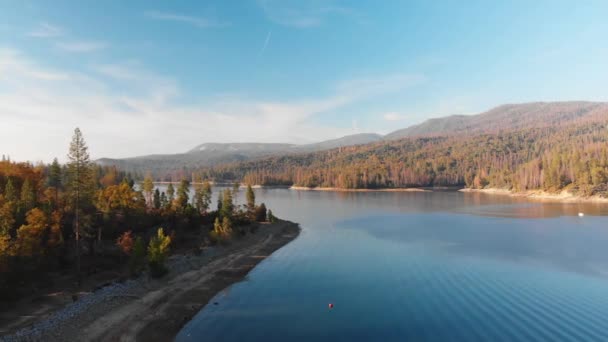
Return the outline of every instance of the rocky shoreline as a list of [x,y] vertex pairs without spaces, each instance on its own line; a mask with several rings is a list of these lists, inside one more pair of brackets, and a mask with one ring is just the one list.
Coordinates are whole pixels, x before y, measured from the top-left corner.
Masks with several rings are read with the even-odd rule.
[[0,341],[64,341],[68,340],[89,341],[119,341],[124,340],[153,341],[171,341],[186,323],[208,303],[216,294],[232,284],[241,281],[260,262],[277,250],[297,237],[300,231],[298,224],[287,221],[280,220],[275,223],[261,225],[257,232],[238,239],[224,247],[217,246],[209,248],[200,256],[188,254],[174,255],[168,261],[169,275],[161,279],[152,279],[146,276],[121,282],[113,283],[96,291],[82,296],[76,301],[48,315],[31,326],[23,328],[6,336],[0,337]]

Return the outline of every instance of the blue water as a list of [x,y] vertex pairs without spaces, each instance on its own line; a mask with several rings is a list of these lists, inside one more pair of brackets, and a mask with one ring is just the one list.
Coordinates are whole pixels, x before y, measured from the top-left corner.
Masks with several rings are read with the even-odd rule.
[[[440,193],[346,193],[312,192],[275,189],[256,191],[258,201],[264,201],[278,216],[301,223],[302,233],[298,238],[258,265],[243,282],[234,285],[211,300],[219,304],[206,306],[177,336],[178,341],[456,341],[608,341],[608,216],[608,208],[600,205],[530,203],[512,198],[450,192]],[[578,217],[578,212],[585,212],[585,217]],[[336,305],[330,311],[328,303]]]

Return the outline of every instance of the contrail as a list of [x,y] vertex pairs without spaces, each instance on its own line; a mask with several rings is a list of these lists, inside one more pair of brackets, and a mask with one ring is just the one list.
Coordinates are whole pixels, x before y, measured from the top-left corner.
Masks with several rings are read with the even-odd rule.
[[264,52],[269,43],[271,37],[272,31],[269,31],[266,37],[265,41],[261,50],[259,54],[259,56],[263,55]]

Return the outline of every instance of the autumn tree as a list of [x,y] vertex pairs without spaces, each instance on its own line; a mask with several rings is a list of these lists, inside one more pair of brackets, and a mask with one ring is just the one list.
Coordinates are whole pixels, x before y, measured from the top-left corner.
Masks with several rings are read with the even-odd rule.
[[152,207],[153,205],[152,199],[154,188],[154,183],[150,172],[148,172],[143,182],[142,186],[142,190],[148,207]]
[[47,228],[47,218],[44,212],[38,208],[34,208],[27,212],[26,217],[26,224],[22,225],[17,231],[17,243],[19,255],[26,256],[33,256],[41,254],[43,250],[42,240]]

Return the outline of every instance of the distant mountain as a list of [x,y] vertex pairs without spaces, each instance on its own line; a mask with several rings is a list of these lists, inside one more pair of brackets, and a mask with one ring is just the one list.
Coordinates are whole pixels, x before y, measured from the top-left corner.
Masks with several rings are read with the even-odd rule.
[[248,161],[265,157],[299,154],[334,149],[340,147],[371,144],[384,140],[390,141],[406,138],[450,136],[477,136],[481,134],[493,134],[551,127],[560,128],[571,125],[592,122],[606,122],[608,118],[608,103],[592,102],[537,102],[531,103],[503,105],[476,115],[454,115],[442,118],[430,119],[420,124],[392,132],[384,137],[377,134],[356,134],[317,143],[301,145],[272,143],[203,143],[184,153],[178,154],[152,155],[120,159],[103,158],[96,161],[99,165],[116,165],[122,170],[141,174],[149,170],[158,178],[180,177],[195,169],[223,164]]
[[235,153],[246,154],[255,154],[259,153],[266,154],[274,152],[283,152],[297,146],[293,144],[269,143],[203,143],[186,152],[190,154],[209,153],[214,153],[221,154],[226,153],[231,154]]
[[503,105],[477,115],[455,115],[442,118],[430,119],[420,124],[392,132],[384,137],[388,140],[395,140],[408,137],[436,136],[460,134],[469,134],[494,133],[518,130],[530,128],[540,128],[552,126],[561,126],[585,120],[595,120],[601,116],[608,118],[608,103],[588,102],[535,102],[537,103],[514,104]]
[[325,141],[317,143],[304,145],[297,145],[293,148],[301,152],[310,152],[331,149],[339,147],[358,145],[366,144],[383,140],[383,138],[381,135],[372,133],[362,133],[360,134],[351,135],[336,139],[330,140]]
[[124,171],[142,174],[148,171],[152,172],[156,177],[164,178],[182,170],[242,161],[268,156],[307,152],[313,152],[345,146],[366,144],[383,139],[379,134],[355,134],[336,139],[310,144],[301,145],[274,143],[204,143],[193,148],[185,153],[175,154],[150,155],[119,159],[103,158],[96,160],[97,164],[104,166],[114,165]]

